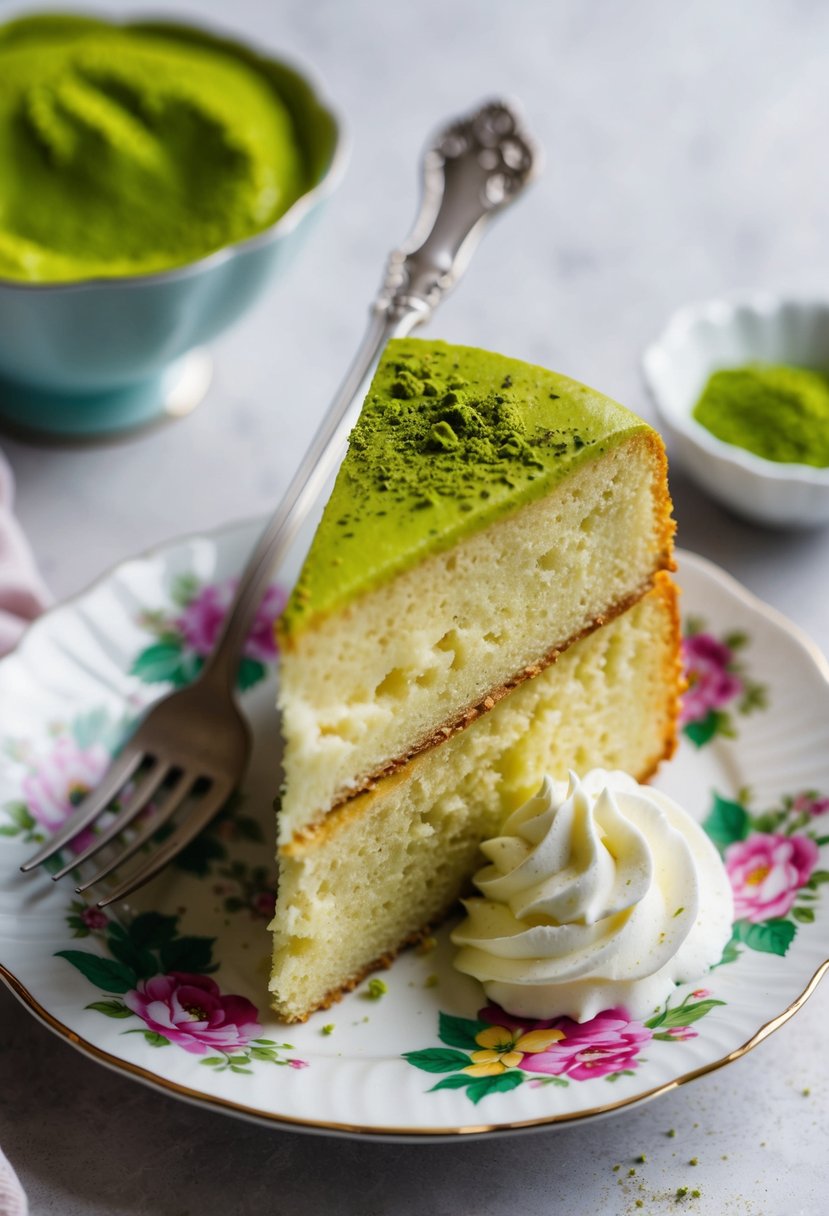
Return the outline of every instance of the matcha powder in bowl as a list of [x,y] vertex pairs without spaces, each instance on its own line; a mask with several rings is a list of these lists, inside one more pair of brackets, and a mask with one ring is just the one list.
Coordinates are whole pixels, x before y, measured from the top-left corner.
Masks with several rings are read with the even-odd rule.
[[716,371],[710,377],[692,413],[693,418],[719,439],[744,449],[773,462],[801,464],[819,468],[829,467],[829,378],[820,372],[806,368],[784,365],[753,364],[743,367]]
[[218,41],[208,43],[178,27],[120,26],[85,17],[43,15],[16,20],[0,28],[0,270],[0,278],[26,283],[53,283],[158,272],[190,263],[220,248],[252,236],[275,222],[307,188],[307,172],[290,111],[271,80],[248,58]]

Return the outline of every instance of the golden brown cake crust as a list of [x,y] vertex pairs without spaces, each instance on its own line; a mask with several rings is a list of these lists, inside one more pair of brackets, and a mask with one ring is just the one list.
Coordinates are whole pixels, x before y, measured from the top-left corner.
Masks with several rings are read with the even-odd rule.
[[[679,709],[683,682],[680,655],[680,620],[678,608],[678,589],[668,573],[662,570],[655,577],[653,587],[649,594],[662,600],[670,636],[664,667],[664,686],[673,689],[666,711],[666,720],[661,745],[639,772],[632,774],[641,784],[647,782],[655,773],[661,763],[672,756],[677,746]],[[443,910],[418,929],[405,937],[397,947],[361,968],[337,988],[331,990],[300,1017],[282,1017],[286,1022],[306,1021],[311,1013],[328,1008],[357,986],[372,972],[389,968],[401,950],[422,940],[451,913],[457,902],[453,898]],[[289,856],[296,856],[308,848],[316,848],[338,834],[354,818],[367,813],[374,799],[373,791],[369,790],[354,796],[312,828],[299,833],[280,852]],[[404,772],[397,770],[384,777],[382,790],[387,791],[391,783],[405,780]],[[550,661],[554,662],[564,650],[558,650]],[[437,742],[444,742],[448,736],[441,736]]]
[[[652,582],[617,603],[568,640],[550,651],[537,663],[524,668],[509,681],[490,691],[481,702],[468,708],[458,717],[441,725],[430,735],[406,753],[396,758],[381,770],[369,776],[335,803],[323,818],[299,831],[283,849],[290,854],[292,844],[324,837],[326,825],[331,817],[374,788],[382,781],[386,781],[418,755],[444,742],[489,711],[510,692],[526,681],[535,677],[551,665],[574,644],[621,615],[654,589],[660,588],[663,595],[668,595],[666,588],[671,588],[670,595],[674,602],[672,611],[677,637],[677,651],[679,644],[679,620],[674,585],[664,569],[656,572]],[[673,754],[676,744],[675,725],[671,741],[666,738],[666,758]],[[666,671],[666,680],[673,678]]]

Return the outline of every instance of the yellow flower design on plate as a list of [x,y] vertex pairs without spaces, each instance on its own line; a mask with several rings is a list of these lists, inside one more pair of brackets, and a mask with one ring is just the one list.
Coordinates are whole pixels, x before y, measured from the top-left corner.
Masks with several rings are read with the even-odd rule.
[[472,1064],[461,1070],[474,1077],[496,1076],[520,1064],[525,1055],[543,1052],[553,1043],[564,1038],[564,1033],[557,1029],[534,1030],[527,1032],[492,1025],[475,1035],[475,1040],[481,1049],[471,1053]]

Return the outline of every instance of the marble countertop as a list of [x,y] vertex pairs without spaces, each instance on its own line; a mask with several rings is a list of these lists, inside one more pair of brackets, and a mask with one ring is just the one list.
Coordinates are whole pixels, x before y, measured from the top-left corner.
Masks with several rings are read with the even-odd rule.
[[[415,165],[425,134],[439,121],[496,92],[518,96],[547,154],[547,171],[527,199],[488,236],[465,280],[429,332],[537,361],[587,381],[652,418],[639,370],[639,354],[677,305],[743,287],[822,296],[827,292],[829,160],[824,153],[829,87],[829,8],[815,0],[701,0],[686,6],[637,0],[619,6],[571,0],[459,0],[395,6],[380,0],[289,0],[277,6],[258,0],[156,0],[132,9],[206,17],[316,66],[348,120],[354,147],[348,175],[296,265],[214,349],[215,377],[206,402],[188,419],[119,444],[68,449],[3,443],[18,478],[18,511],[56,596],[73,594],[122,558],[175,535],[266,512],[274,505],[356,345],[386,252],[403,236],[414,210]],[[792,1022],[735,1064],[635,1111],[589,1125],[482,1142],[406,1146],[333,1140],[260,1128],[181,1104],[91,1063],[36,1024],[5,990],[0,993],[0,1141],[28,1190],[33,1216],[214,1216],[274,1209],[296,1213],[414,1214],[669,1213],[680,1209],[738,1216],[817,1214],[828,1210],[829,988],[823,986]],[[773,533],[736,520],[705,498],[676,466],[671,473],[681,544],[716,561],[829,649],[829,531]],[[700,1189],[700,1199],[675,1200],[683,1185]]]

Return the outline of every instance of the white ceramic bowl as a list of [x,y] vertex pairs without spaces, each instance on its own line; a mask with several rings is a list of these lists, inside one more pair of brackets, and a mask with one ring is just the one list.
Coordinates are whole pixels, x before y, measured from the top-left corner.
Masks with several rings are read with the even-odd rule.
[[665,431],[683,465],[713,497],[745,517],[773,526],[809,526],[829,522],[829,468],[772,462],[717,438],[693,418],[691,413],[711,373],[721,368],[736,367],[753,362],[786,363],[829,371],[829,301],[784,299],[769,295],[754,294],[687,306],[674,314],[660,337],[643,354],[643,371]]

